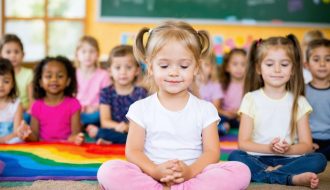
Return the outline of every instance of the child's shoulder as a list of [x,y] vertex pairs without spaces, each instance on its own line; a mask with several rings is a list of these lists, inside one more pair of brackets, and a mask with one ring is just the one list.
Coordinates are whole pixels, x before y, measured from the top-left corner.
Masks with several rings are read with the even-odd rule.
[[190,94],[190,100],[189,100],[193,106],[194,104],[197,108],[198,109],[203,110],[205,108],[215,107],[212,103],[206,100],[199,98],[192,94]]
[[157,94],[155,93],[142,99],[140,99],[131,104],[130,108],[131,107],[135,109],[138,109],[142,111],[143,110],[146,108],[150,108],[157,104]]

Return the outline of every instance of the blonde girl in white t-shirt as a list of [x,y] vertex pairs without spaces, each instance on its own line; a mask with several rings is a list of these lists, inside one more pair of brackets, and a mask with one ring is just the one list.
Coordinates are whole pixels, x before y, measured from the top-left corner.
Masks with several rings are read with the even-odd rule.
[[286,37],[272,37],[265,40],[254,41],[250,51],[247,75],[245,81],[245,93],[239,112],[241,118],[239,130],[239,137],[238,141],[240,150],[235,151],[229,156],[229,160],[242,162],[249,166],[252,174],[252,181],[267,183],[274,183],[286,185],[295,185],[306,186],[317,189],[319,182],[318,176],[316,174],[321,172],[325,169],[327,162],[324,156],[318,153],[312,153],[312,139],[308,121],[309,113],[313,110],[304,96],[304,83],[302,71],[301,56],[300,48],[297,40],[295,36],[290,34]]
[[[134,46],[135,54],[138,60],[145,62],[148,66],[148,72],[157,88],[156,93],[131,105],[127,115],[130,122],[126,148],[126,156],[128,161],[108,161],[101,166],[97,175],[99,182],[104,189],[120,190],[143,189],[205,189],[244,189],[248,186],[250,179],[250,172],[244,164],[237,162],[218,163],[220,154],[219,139],[217,131],[218,115],[216,108],[210,103],[199,99],[187,91],[198,71],[200,64],[200,58],[211,51],[210,40],[206,31],[197,31],[185,22],[168,21],[153,29],[143,28],[138,32]],[[148,38],[143,37],[147,32]]]

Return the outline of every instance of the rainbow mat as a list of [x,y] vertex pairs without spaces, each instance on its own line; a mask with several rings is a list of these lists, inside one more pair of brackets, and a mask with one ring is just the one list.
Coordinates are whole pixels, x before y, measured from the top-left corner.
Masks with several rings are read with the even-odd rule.
[[[96,180],[96,174],[99,167],[105,161],[113,159],[125,159],[124,152],[124,145],[112,145],[100,146],[89,143],[79,146],[67,143],[48,143],[40,142],[38,143],[31,143],[8,145],[0,145],[0,159],[5,163],[5,167],[0,177],[0,181],[23,181],[46,180]],[[229,154],[232,150],[237,148],[237,136],[230,134],[221,139],[221,160],[226,160]]]

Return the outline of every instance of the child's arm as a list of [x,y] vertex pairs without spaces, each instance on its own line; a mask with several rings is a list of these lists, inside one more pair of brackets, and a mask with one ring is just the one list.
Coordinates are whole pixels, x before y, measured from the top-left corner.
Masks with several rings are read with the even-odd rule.
[[243,113],[242,112],[241,117],[239,131],[238,139],[238,143],[239,149],[243,150],[244,151],[258,152],[261,153],[273,153],[271,144],[264,144],[254,143],[251,139],[253,127],[253,119],[247,115]]
[[129,131],[126,144],[125,153],[127,160],[128,161],[136,165],[145,173],[158,181],[168,175],[172,175],[173,173],[174,172],[170,169],[173,167],[172,161],[169,161],[162,164],[157,165],[152,162],[144,153],[145,133],[145,129],[139,126],[134,121],[130,120],[129,129]]
[[32,82],[28,84],[27,88],[27,92],[29,101],[29,106],[28,104],[27,110],[24,110],[29,113],[30,113],[30,109],[33,102],[34,101],[33,96],[33,89]]
[[185,181],[190,179],[194,177],[201,172],[204,168],[210,164],[217,163],[219,160],[220,155],[219,138],[217,128],[217,122],[214,122],[209,126],[203,129],[202,134],[203,152],[199,158],[191,165],[182,170],[184,171],[182,173]]
[[309,125],[309,114],[306,114],[300,118],[297,123],[297,130],[299,142],[296,144],[289,146],[285,154],[292,155],[297,155],[308,153],[313,151],[313,146],[310,128]]
[[40,128],[39,122],[32,114],[31,119],[31,120],[30,124],[32,132],[30,134],[27,138],[26,140],[29,141],[39,141],[39,126]]
[[84,136],[81,132],[80,115],[80,110],[79,110],[75,112],[71,118],[71,134],[68,138],[67,140],[70,142],[72,142],[78,145],[82,144],[84,140]]
[[219,114],[227,117],[231,119],[233,119],[237,117],[237,112],[235,111],[227,111],[222,109],[222,102],[220,99],[219,101],[216,106],[214,103],[213,103],[216,107],[218,111]]
[[118,126],[121,125],[120,123],[112,120],[111,113],[111,107],[109,105],[105,104],[101,104],[100,107],[100,117],[101,127],[104,128],[114,129]]

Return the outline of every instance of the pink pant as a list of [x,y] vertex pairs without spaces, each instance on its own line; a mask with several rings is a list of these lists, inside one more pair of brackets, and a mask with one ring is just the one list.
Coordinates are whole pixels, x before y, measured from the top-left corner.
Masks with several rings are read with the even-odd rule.
[[[249,168],[241,162],[230,161],[232,162],[223,162],[209,165],[199,174],[193,178],[180,184],[174,185],[170,188],[173,190],[201,190],[205,189],[212,190],[218,190],[222,189],[229,190],[233,190],[246,189],[248,186],[251,178],[251,174]],[[108,190],[163,190],[163,185],[148,175],[142,172],[139,167],[129,162],[118,160],[111,160],[113,161],[108,161],[102,164],[98,171],[97,176],[99,182],[102,188]]]

